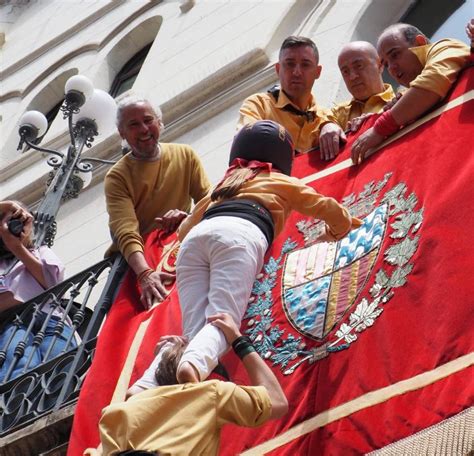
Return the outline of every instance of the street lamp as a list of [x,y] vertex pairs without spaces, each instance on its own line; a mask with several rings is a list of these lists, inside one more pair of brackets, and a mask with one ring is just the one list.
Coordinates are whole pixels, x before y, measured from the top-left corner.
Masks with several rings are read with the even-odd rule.
[[65,98],[61,109],[64,119],[68,119],[68,127],[70,138],[70,144],[66,153],[41,147],[35,144],[35,140],[46,132],[48,124],[45,116],[37,111],[27,111],[20,119],[19,131],[20,139],[18,149],[22,148],[25,143],[32,149],[50,154],[47,163],[53,168],[44,197],[38,207],[35,219],[35,241],[37,247],[45,243],[51,247],[54,240],[56,228],[55,218],[58,212],[62,200],[77,197],[80,191],[90,183],[95,163],[112,164],[116,162],[94,158],[80,158],[84,147],[91,147],[93,141],[98,134],[107,130],[114,123],[116,112],[116,104],[114,99],[107,93],[94,87],[89,79],[81,75],[75,75],[66,82],[65,89]]

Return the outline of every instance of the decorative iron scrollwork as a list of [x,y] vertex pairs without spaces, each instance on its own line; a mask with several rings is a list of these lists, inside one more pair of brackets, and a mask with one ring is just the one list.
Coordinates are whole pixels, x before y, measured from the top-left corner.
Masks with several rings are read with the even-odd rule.
[[[78,396],[81,385],[90,366],[95,348],[97,333],[118,289],[118,285],[126,269],[126,263],[122,256],[104,260],[59,284],[25,304],[0,315],[0,372],[3,376],[0,380],[0,437],[29,422],[60,408]],[[44,342],[47,330],[51,342],[43,360],[37,365],[31,365],[34,353],[38,351],[38,347]],[[63,347],[62,352],[51,357],[51,350],[55,342],[63,333],[67,327],[69,338],[63,338]],[[92,293],[105,274],[108,278],[97,302],[90,302]],[[14,342],[15,335],[18,331],[22,332],[21,340]],[[12,374],[19,365],[21,370],[13,379]],[[95,304],[93,312],[87,305]],[[3,337],[8,332],[9,336]]]

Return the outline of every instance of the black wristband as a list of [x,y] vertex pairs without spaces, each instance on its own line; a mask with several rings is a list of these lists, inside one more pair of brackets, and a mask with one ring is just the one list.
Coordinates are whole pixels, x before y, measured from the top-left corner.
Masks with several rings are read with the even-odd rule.
[[252,344],[249,337],[245,336],[240,336],[232,343],[232,347],[234,351],[240,359],[242,359],[247,355],[250,353],[255,352],[255,349]]
[[242,335],[238,337],[232,342],[232,348],[234,348],[234,349],[242,343],[251,344],[250,338],[248,336],[244,336]]

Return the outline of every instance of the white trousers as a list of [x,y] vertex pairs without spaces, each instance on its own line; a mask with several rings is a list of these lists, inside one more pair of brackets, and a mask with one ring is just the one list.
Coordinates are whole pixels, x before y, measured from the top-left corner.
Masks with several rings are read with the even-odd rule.
[[[202,221],[189,232],[181,245],[177,259],[177,284],[183,324],[183,333],[190,341],[181,359],[180,364],[186,361],[192,364],[199,373],[201,381],[206,379],[216,366],[220,357],[227,351],[228,345],[222,331],[206,322],[209,316],[223,312],[230,314],[238,326],[243,318],[257,273],[261,270],[268,245],[267,241],[261,230],[251,222],[237,217],[222,216]],[[143,376],[134,384],[146,389],[157,386],[154,375],[167,344],[156,357]]]
[[253,223],[238,217],[222,216],[202,221],[190,231],[180,247],[177,260],[177,284],[183,323],[183,333],[190,341],[180,362],[188,361],[198,370],[201,380],[205,380],[216,366],[220,357],[227,351],[228,345],[222,331],[206,322],[208,316],[223,312],[230,314],[238,326],[243,318],[257,273],[261,270],[268,245],[267,241],[261,230]]

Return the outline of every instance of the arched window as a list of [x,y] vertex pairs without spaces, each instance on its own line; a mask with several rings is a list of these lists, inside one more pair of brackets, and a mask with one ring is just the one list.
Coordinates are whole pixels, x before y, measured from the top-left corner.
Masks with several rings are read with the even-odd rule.
[[111,96],[115,98],[131,88],[139,73],[142,66],[151,47],[152,43],[150,43],[137,53],[124,65],[115,78],[109,92]]

